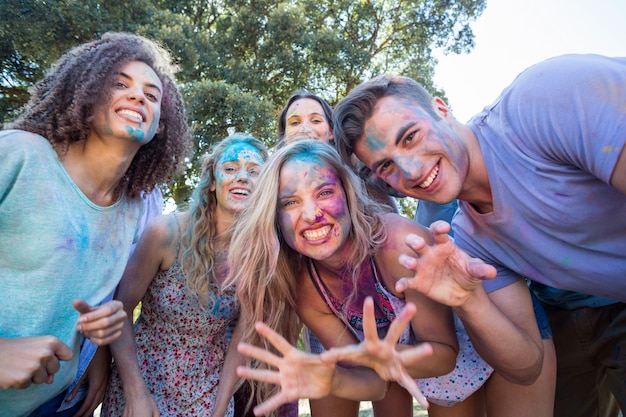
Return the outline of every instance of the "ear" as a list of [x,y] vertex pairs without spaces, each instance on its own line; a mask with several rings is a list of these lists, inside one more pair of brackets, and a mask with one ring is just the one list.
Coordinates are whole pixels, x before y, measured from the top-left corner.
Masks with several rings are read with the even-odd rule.
[[434,97],[431,102],[434,110],[443,118],[445,119],[449,117],[453,117],[451,110],[447,107],[446,103],[440,98],[438,97]]
[[214,180],[209,189],[211,192],[215,192],[216,190],[215,182]]
[[160,120],[156,131],[155,134],[161,134],[163,130],[162,127],[162,123]]

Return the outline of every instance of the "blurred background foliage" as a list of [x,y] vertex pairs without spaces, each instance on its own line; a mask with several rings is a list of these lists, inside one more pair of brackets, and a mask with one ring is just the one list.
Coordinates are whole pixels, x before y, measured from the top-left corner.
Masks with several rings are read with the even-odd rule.
[[[441,50],[445,53],[463,53],[472,49],[474,37],[470,25],[484,11],[486,0],[219,0],[127,0],[123,2],[88,0],[0,0],[0,124],[11,120],[28,98],[28,88],[42,77],[45,70],[66,50],[80,43],[97,38],[107,31],[129,31],[157,40],[171,51],[181,69],[177,77],[186,101],[190,125],[194,133],[195,151],[185,174],[167,187],[165,196],[180,204],[186,202],[196,181],[198,159],[215,142],[235,131],[251,133],[271,146],[275,143],[276,119],[287,98],[297,89],[306,89],[323,97],[334,106],[350,89],[372,76],[385,72],[391,72],[415,78],[434,94],[445,98],[445,92],[436,88],[432,79],[437,62],[432,51]],[[416,204],[409,198],[399,202],[404,213],[411,216]]]

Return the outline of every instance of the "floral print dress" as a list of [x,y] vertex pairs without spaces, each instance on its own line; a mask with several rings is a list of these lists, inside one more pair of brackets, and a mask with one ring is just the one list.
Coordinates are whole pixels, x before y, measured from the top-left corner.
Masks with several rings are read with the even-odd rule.
[[[145,382],[153,397],[162,416],[208,416],[212,413],[230,334],[227,329],[238,319],[239,309],[234,289],[216,298],[212,307],[202,309],[195,295],[188,296],[184,277],[177,259],[170,269],[158,273],[148,288],[142,302],[142,312],[135,324],[135,342],[139,366]],[[122,416],[125,401],[118,371],[113,363],[112,371],[102,409],[102,416]],[[231,398],[227,416],[233,416],[233,402]],[[217,287],[211,287],[213,291],[217,292]]]

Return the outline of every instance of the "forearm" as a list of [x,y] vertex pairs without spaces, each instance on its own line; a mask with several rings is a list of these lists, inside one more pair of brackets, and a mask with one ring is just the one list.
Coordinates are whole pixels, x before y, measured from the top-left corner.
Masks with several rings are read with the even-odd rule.
[[337,397],[351,400],[362,401],[375,401],[383,399],[387,391],[388,386],[388,382],[381,379],[374,370],[364,367],[343,368],[338,366],[336,369],[331,388],[331,394]]
[[[440,343],[428,342],[433,349],[433,354],[426,357],[420,357],[410,363],[404,363],[406,370],[411,377],[415,379],[434,377],[448,374],[454,370],[456,363],[457,351],[450,346]],[[396,350],[401,351],[413,348],[416,346],[404,345],[398,345]]]
[[[527,385],[532,384],[540,374],[543,360],[543,349],[540,338],[536,340],[528,331],[511,320],[512,312],[508,316],[490,299],[492,298],[481,288],[476,290],[463,306],[455,308],[455,311],[463,322],[475,348],[482,358],[493,367],[495,371],[511,382]],[[529,320],[535,320],[534,315]],[[519,317],[514,317],[519,321]]]
[[243,331],[243,320],[238,320],[232,335],[230,343],[225,357],[223,366],[220,377],[215,405],[212,417],[219,417],[225,415],[227,410],[230,399],[234,394],[238,383],[240,379],[236,373],[237,366],[245,364],[245,357],[237,351],[237,346],[241,338]]
[[138,362],[136,353],[133,326],[129,318],[124,324],[120,339],[110,345],[110,349],[124,389],[124,395],[127,400],[132,398],[137,395],[143,395],[148,392],[144,382]]

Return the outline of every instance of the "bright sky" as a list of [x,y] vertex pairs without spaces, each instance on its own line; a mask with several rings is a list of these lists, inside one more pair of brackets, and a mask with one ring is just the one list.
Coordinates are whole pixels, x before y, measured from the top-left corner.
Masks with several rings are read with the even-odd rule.
[[612,56],[626,56],[626,0],[487,0],[487,5],[483,13],[471,26],[475,35],[475,46],[470,54],[456,55],[438,55],[439,60],[434,79],[437,86],[445,90],[450,105],[457,120],[464,122],[494,100],[498,95],[522,70],[535,63],[551,57],[567,53],[594,53]]

